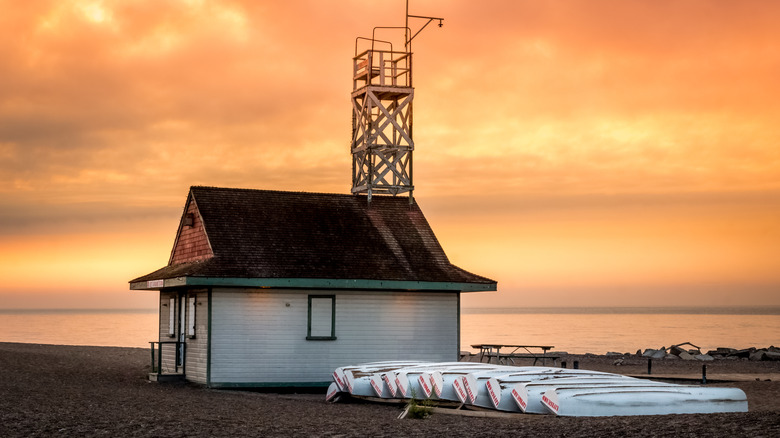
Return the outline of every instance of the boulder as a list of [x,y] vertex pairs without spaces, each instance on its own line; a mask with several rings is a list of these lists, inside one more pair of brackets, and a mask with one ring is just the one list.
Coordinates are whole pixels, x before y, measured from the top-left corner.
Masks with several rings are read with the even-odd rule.
[[711,350],[706,353],[706,354],[713,355],[718,355],[727,356],[737,351],[736,349],[723,347],[719,347],[715,350]]
[[780,352],[768,351],[765,354],[765,360],[780,361]]
[[695,359],[701,361],[713,361],[714,359],[713,357],[707,354],[700,354],[694,356]]
[[666,350],[664,349],[659,349],[661,350],[656,350],[650,357],[654,359],[662,359],[666,357],[667,355]]
[[680,360],[680,357],[676,355],[672,354],[668,354],[663,357],[664,360]]
[[623,356],[623,353],[615,352],[607,352],[606,355],[608,357],[612,357]]
[[756,350],[756,351],[751,354],[750,353],[749,360],[752,361],[760,361],[764,360],[766,353],[764,350]]
[[691,353],[683,351],[682,351],[676,356],[679,356],[680,359],[687,360],[695,360],[695,357]]
[[643,354],[644,357],[646,357],[654,359],[663,359],[666,355],[666,348],[664,347],[659,348],[661,349],[646,349],[644,353]]
[[757,350],[753,347],[750,347],[752,348],[737,350],[729,354],[740,358],[749,358],[751,354],[755,352]]

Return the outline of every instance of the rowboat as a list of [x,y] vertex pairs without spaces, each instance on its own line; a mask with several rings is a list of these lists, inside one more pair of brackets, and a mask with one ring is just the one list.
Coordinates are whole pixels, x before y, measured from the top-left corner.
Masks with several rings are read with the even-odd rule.
[[553,370],[557,370],[556,368],[542,367],[518,367],[505,366],[491,370],[469,373],[453,381],[452,385],[457,396],[460,402],[469,404],[473,404],[477,398],[480,391],[480,387],[483,387],[486,380],[492,377],[514,374],[535,374],[549,372]]
[[415,366],[431,362],[409,361],[388,361],[384,362],[371,362],[358,365],[348,366],[337,368],[333,373],[333,380],[342,392],[347,392],[354,395],[372,395],[371,393],[363,394],[358,394],[354,392],[354,385],[360,380],[358,392],[366,392],[362,390],[362,379],[356,379],[356,375],[362,377],[367,375],[369,376],[375,373],[388,371],[410,366]]
[[[397,373],[404,369],[409,368],[410,371],[418,371],[418,369],[428,370],[429,369],[440,369],[447,368],[451,366],[458,367],[464,363],[456,362],[430,363],[424,362],[405,367],[396,367],[380,370],[375,370],[372,375],[367,377],[369,383],[374,391],[373,395],[383,398],[403,398],[406,391],[398,391],[397,377]],[[405,390],[408,385],[408,381],[403,381]],[[365,378],[365,376],[360,377]]]
[[343,367],[337,370],[343,383],[342,390],[356,396],[374,396],[376,391],[372,384],[371,377],[376,374],[391,372],[398,369],[413,366],[419,366],[429,362],[377,362],[373,363],[365,364],[349,367]]
[[325,400],[329,402],[335,403],[335,402],[339,401],[340,397],[344,393],[335,382],[332,382],[326,391],[326,395]]
[[380,361],[376,362],[373,362],[356,365],[340,367],[335,369],[332,374],[332,378],[341,391],[348,391],[347,380],[346,382],[345,371],[354,369],[371,368],[381,367],[390,365],[401,364],[410,365],[424,363],[419,361]]
[[449,401],[460,402],[459,396],[458,398],[453,387],[454,380],[461,380],[464,375],[475,372],[494,370],[498,368],[505,368],[501,365],[495,365],[483,364],[483,366],[476,367],[472,366],[466,367],[454,367],[423,373],[420,378],[426,378],[431,381],[432,393],[427,395],[428,398]]
[[[595,371],[566,369],[550,367],[539,367],[531,366],[529,367],[506,367],[508,372],[502,372],[502,370],[494,370],[476,373],[470,373],[462,377],[462,382],[455,381],[453,385],[459,397],[463,392],[469,396],[460,401],[470,404],[477,404],[477,400],[481,393],[487,403],[482,403],[490,407],[491,403],[488,399],[486,384],[491,378],[518,376],[516,382],[524,382],[548,377],[557,376],[596,375],[609,374]],[[494,389],[497,390],[498,386],[494,384]],[[458,387],[462,385],[462,390]]]
[[646,387],[651,386],[671,386],[672,384],[657,382],[614,374],[610,375],[576,376],[512,384],[508,386],[509,397],[522,412],[532,414],[544,414],[549,413],[542,403],[542,397],[545,392],[554,388],[599,387],[622,386]]
[[703,413],[748,412],[748,406],[745,393],[738,388],[704,387],[677,385],[666,387],[611,387],[607,388],[591,387],[550,389],[543,394],[542,403],[551,413],[561,416],[605,416],[652,415]]
[[463,362],[443,362],[398,369],[393,372],[392,378],[396,385],[396,391],[394,395],[397,398],[428,398],[433,392],[432,381],[430,377],[433,372],[446,370],[450,368],[463,369],[485,369],[485,364]]
[[584,378],[604,376],[609,377],[618,375],[582,370],[570,370],[553,368],[527,372],[477,378],[476,384],[469,381],[469,377],[466,378],[467,385],[471,385],[471,394],[476,393],[476,397],[469,404],[477,406],[511,412],[520,412],[518,405],[512,400],[511,391],[516,384],[537,382],[556,381],[562,379]]

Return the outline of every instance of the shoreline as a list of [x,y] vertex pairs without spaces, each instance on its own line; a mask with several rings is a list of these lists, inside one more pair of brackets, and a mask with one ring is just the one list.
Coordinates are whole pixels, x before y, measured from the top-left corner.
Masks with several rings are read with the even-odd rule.
[[[737,386],[748,394],[749,413],[584,418],[569,418],[518,414],[510,418],[486,418],[436,414],[426,420],[396,419],[403,407],[365,403],[329,404],[324,401],[324,387],[322,393],[282,393],[208,389],[194,384],[158,384],[147,381],[149,362],[148,350],[136,347],[102,347],[12,343],[0,343],[0,408],[0,435],[5,437],[38,436],[224,436],[239,437],[262,436],[429,436],[433,435],[470,436],[490,434],[521,436],[648,436],[661,435],[734,436],[757,435],[772,436],[780,433],[780,382],[760,380],[717,383],[712,386]],[[580,368],[626,373],[637,367],[641,370],[643,363],[615,366],[612,358],[572,355],[580,359]],[[761,362],[728,361],[728,368],[718,370],[757,375],[770,371],[780,372],[775,361],[769,369]],[[659,364],[658,373],[682,375],[690,372],[689,366],[680,360]]]

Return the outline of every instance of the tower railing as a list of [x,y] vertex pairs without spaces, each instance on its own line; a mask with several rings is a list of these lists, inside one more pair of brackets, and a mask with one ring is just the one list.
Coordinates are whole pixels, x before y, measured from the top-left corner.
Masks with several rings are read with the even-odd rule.
[[353,59],[353,90],[357,90],[365,86],[412,87],[412,53],[387,50],[368,49],[356,55]]

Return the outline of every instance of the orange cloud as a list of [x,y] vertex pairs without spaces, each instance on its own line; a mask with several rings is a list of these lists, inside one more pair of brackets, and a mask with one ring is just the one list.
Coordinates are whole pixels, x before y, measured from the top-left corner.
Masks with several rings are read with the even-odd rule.
[[[570,290],[620,284],[683,284],[699,287],[708,280],[731,284],[779,284],[780,265],[765,254],[780,238],[772,224],[780,181],[780,135],[777,130],[780,62],[780,6],[770,1],[712,2],[690,1],[666,2],[581,0],[565,2],[459,0],[411,2],[410,13],[445,17],[444,28],[430,26],[414,40],[415,91],[415,193],[442,236],[442,241],[468,269],[493,271],[508,296],[523,296],[527,284]],[[39,247],[41,236],[59,235],[68,242],[93,241],[119,224],[173,234],[187,186],[197,184],[346,193],[350,183],[350,75],[355,36],[370,36],[373,27],[403,24],[404,2],[149,0],[129,2],[39,0],[4,6],[0,23],[0,237],[17,240],[13,248]],[[23,250],[26,266],[34,266],[35,254]],[[693,203],[696,213],[667,206]],[[520,234],[516,228],[530,216],[535,218]],[[0,258],[11,259],[14,250],[3,247]],[[19,274],[7,273],[13,284],[21,283]],[[769,229],[762,239],[749,230]],[[633,208],[647,201],[650,211]],[[738,226],[728,229],[724,217]],[[134,252],[139,259],[155,256]]]

